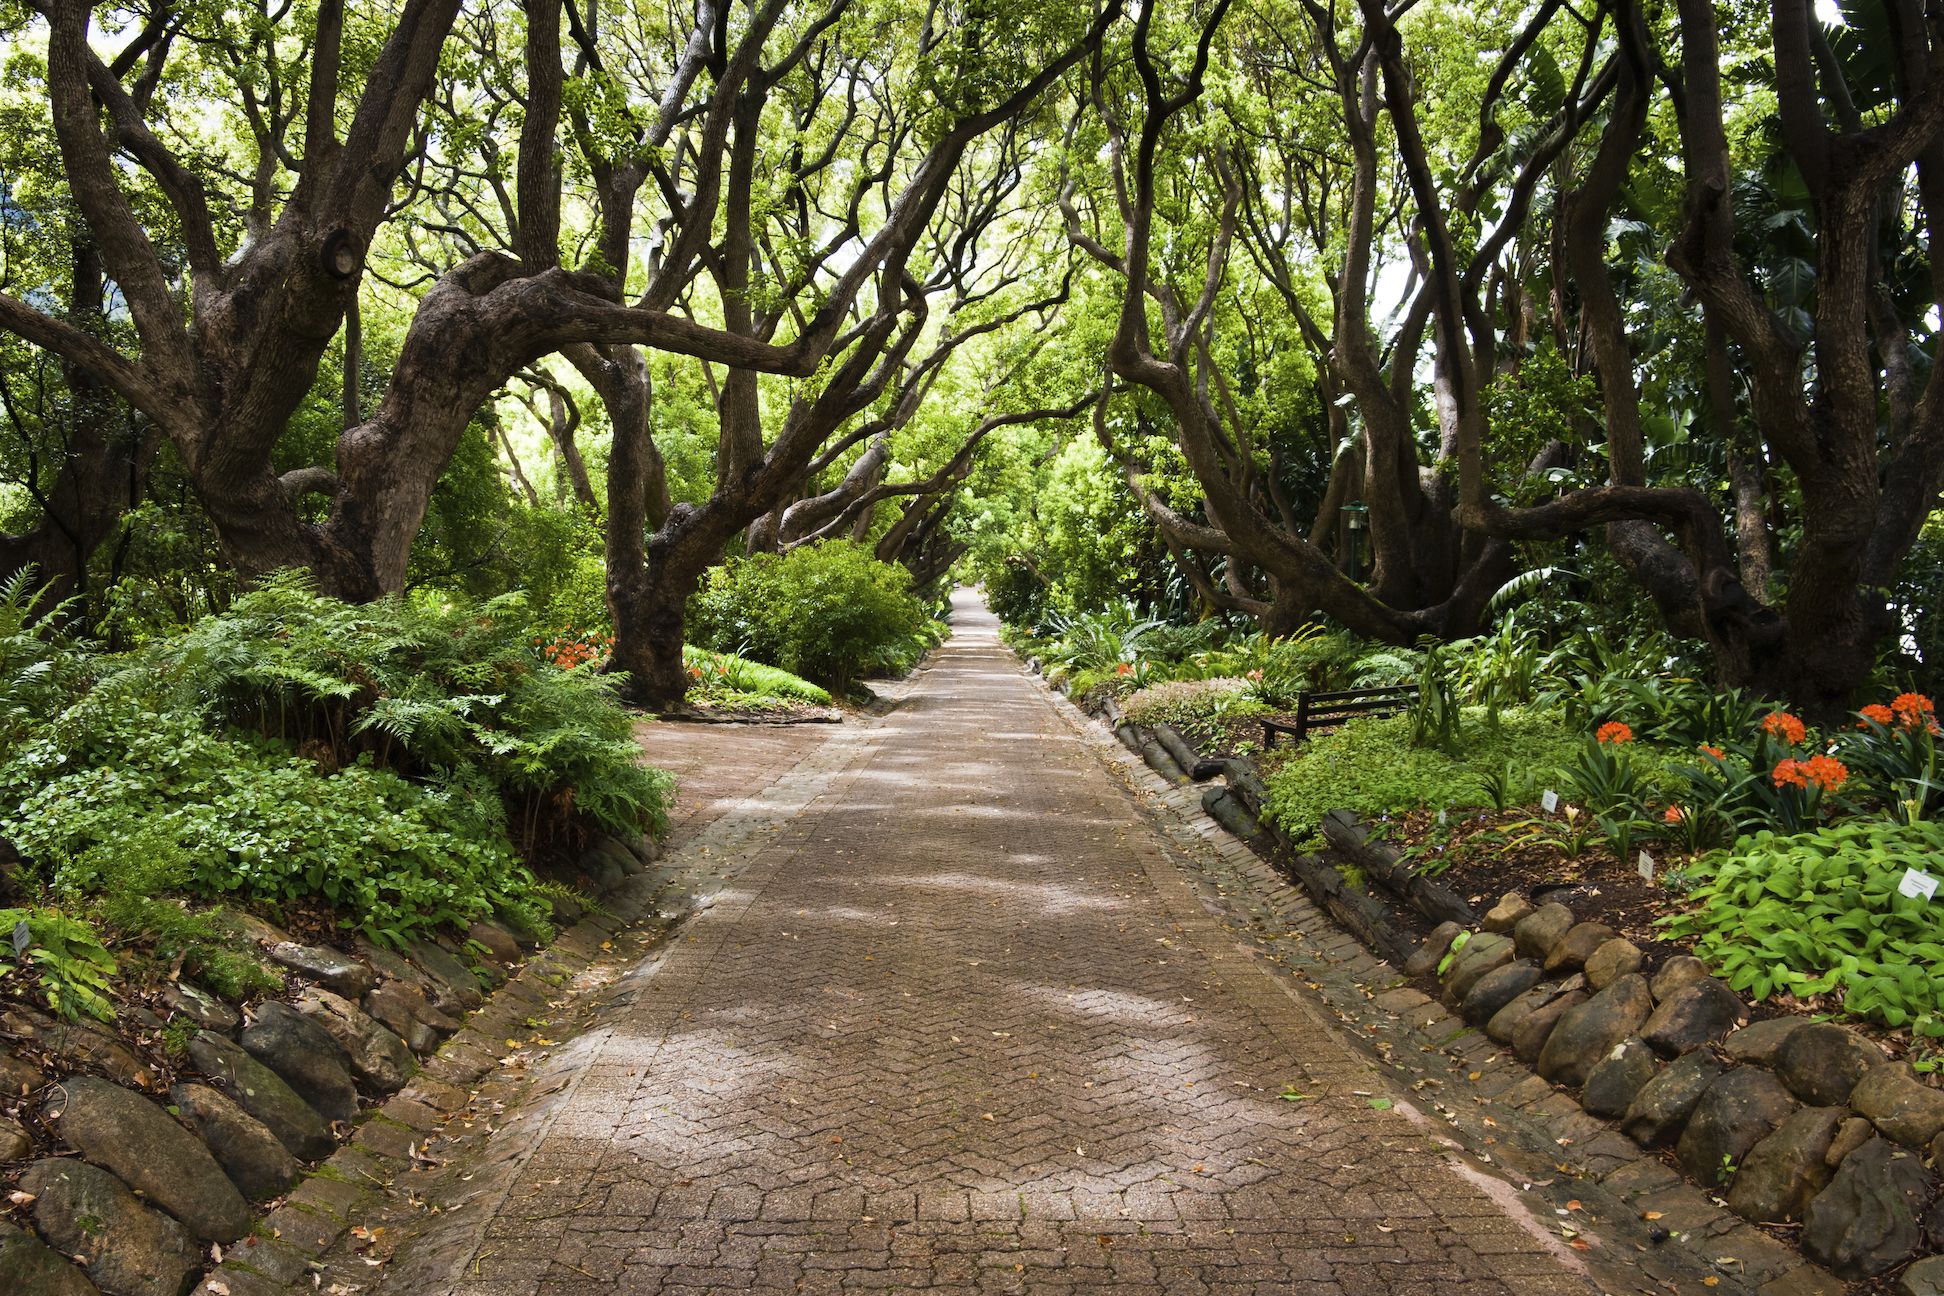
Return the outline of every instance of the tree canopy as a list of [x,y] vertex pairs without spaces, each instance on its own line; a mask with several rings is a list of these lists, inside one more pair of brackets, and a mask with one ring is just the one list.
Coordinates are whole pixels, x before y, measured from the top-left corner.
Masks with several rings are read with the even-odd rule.
[[0,567],[39,569],[109,638],[137,639],[211,609],[280,568],[310,569],[326,592],[359,601],[410,588],[529,589],[565,623],[605,625],[637,701],[679,701],[688,605],[723,558],[848,539],[931,586],[958,575],[1042,607],[1128,595],[1152,612],[1251,619],[1279,634],[1320,618],[1392,644],[1475,633],[1510,591],[1568,579],[1706,645],[1721,681],[1838,710],[1888,652],[1923,653],[1936,557],[1923,536],[1944,482],[1944,382],[1934,365],[1944,280],[1928,249],[1944,186],[1944,27],[1916,1],[1543,0],[1486,8],[1443,0],[1096,0],[1092,3],[736,0],[201,4],[1,3]]

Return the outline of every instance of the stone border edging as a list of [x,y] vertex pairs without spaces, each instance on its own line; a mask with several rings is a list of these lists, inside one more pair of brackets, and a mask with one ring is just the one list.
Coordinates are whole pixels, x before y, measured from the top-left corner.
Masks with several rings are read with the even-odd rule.
[[[1632,1238],[1640,1271],[1672,1282],[1714,1278],[1714,1291],[1741,1291],[1763,1296],[1841,1296],[1847,1284],[1803,1259],[1797,1251],[1711,1203],[1703,1192],[1519,1063],[1428,996],[1410,986],[1395,966],[1377,957],[1300,890],[1292,890],[1277,866],[1239,838],[1216,844],[1223,830],[1201,807],[1193,789],[1164,777],[1057,689],[1048,694],[1108,762],[1120,765],[1131,783],[1170,810],[1185,832],[1211,849],[1254,890],[1270,892],[1276,919],[1289,927],[1283,942],[1301,946],[1310,987],[1346,1021],[1359,1018],[1368,1029],[1353,1036],[1362,1046],[1385,1034],[1393,1040],[1376,1045],[1376,1060],[1400,1070],[1401,1039],[1445,1075],[1423,1075],[1413,1091],[1443,1096],[1431,1104],[1469,1151],[1484,1162],[1509,1167],[1515,1152],[1534,1176],[1529,1190],[1606,1199],[1613,1207],[1599,1231]],[[1565,1185],[1538,1176],[1554,1163],[1577,1180]],[[1211,885],[1204,891],[1205,904],[1233,901]],[[1557,1214],[1573,1219],[1563,1199]]]
[[[476,1009],[404,1087],[365,1118],[350,1138],[306,1176],[250,1236],[224,1252],[222,1260],[196,1287],[192,1296],[278,1296],[311,1289],[322,1260],[403,1175],[438,1163],[423,1153],[424,1145],[472,1105],[472,1091],[512,1055],[504,1045],[533,1034],[526,1022],[549,1011],[564,987],[577,984],[585,990],[622,985],[651,949],[662,946],[683,921],[707,905],[708,898],[685,894],[691,857],[708,855],[713,843],[709,830],[736,816],[738,806],[752,806],[838,740],[865,738],[869,727],[831,727],[828,738],[659,859],[655,865],[620,882],[602,897],[603,912],[586,916],[529,959]],[[614,947],[621,936],[635,937],[636,948],[622,952]]]

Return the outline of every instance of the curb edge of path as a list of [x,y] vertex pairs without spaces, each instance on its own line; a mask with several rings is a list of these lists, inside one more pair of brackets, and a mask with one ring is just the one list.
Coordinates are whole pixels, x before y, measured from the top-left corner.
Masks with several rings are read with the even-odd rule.
[[[711,831],[748,814],[833,747],[850,748],[868,740],[875,726],[867,723],[837,726],[767,783],[730,802],[651,867],[601,898],[602,911],[589,914],[527,960],[430,1056],[404,1088],[367,1114],[349,1139],[317,1166],[198,1282],[191,1296],[275,1296],[316,1286],[326,1256],[354,1229],[356,1220],[388,1198],[400,1176],[433,1163],[420,1149],[472,1103],[472,1090],[506,1063],[513,1035],[531,1035],[525,1023],[566,991],[586,1001],[617,987],[665,946],[671,934],[708,907],[708,896],[692,889],[700,858],[710,855]],[[819,788],[852,763],[849,755],[835,767],[814,777]],[[573,1033],[576,1038],[601,1028],[592,1019]],[[623,935],[635,938],[625,950],[616,944]]]
[[[1656,1157],[1618,1134],[1409,984],[1402,973],[1341,929],[1268,861],[1203,813],[1197,788],[1170,784],[1122,746],[1104,727],[1019,662],[1018,668],[1159,829],[1165,863],[1148,871],[1176,916],[1205,921],[1215,938],[1243,952],[1256,970],[1335,1044],[1349,1067],[1400,1096],[1398,1103],[1443,1148],[1455,1173],[1504,1185],[1497,1204],[1564,1251],[1566,1241],[1537,1210],[1544,1205],[1568,1219],[1567,1200],[1604,1198],[1602,1233],[1612,1241],[1593,1252],[1564,1252],[1596,1282],[1616,1264],[1633,1264],[1658,1285],[1599,1286],[1600,1291],[1746,1292],[1761,1296],[1839,1296],[1850,1288],[1763,1231],[1720,1208]],[[1381,1034],[1408,1041],[1427,1058],[1444,1057],[1451,1078],[1432,1078],[1422,1089],[1365,1037]],[[1233,902],[1240,887],[1270,910],[1287,936],[1266,940],[1237,928],[1249,922]],[[1529,1180],[1532,1195],[1558,1199],[1533,1201],[1505,1177],[1515,1168],[1503,1157],[1522,1150],[1531,1168],[1565,1184]],[[1695,1225],[1658,1244],[1641,1216],[1651,1211],[1673,1223],[1677,1215]],[[1305,965],[1267,952],[1294,937]],[[1228,882],[1193,858],[1198,847],[1231,872]],[[1488,1112],[1507,1115],[1518,1128],[1488,1134]],[[1426,1091],[1451,1094],[1433,1113],[1422,1110]],[[1315,1000],[1298,992],[1283,971],[1304,979]],[[1463,1096],[1451,1092],[1462,1083],[1475,1091]]]

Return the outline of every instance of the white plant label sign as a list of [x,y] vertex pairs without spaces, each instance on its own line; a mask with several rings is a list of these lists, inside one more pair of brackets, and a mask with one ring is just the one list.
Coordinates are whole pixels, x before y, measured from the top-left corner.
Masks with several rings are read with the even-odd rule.
[[1916,868],[1908,868],[1901,879],[1898,890],[1904,897],[1921,898],[1928,901],[1934,898],[1939,886],[1939,878]]
[[1643,850],[1638,853],[1637,870],[1642,878],[1651,882],[1655,875],[1655,861],[1647,851]]
[[1560,802],[1559,794],[1555,790],[1547,789],[1543,794],[1541,802],[1544,813],[1555,813],[1558,809]]

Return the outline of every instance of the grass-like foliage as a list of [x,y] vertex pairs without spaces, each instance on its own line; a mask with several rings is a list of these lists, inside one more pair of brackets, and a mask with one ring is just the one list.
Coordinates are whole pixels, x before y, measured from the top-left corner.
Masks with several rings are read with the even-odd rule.
[[826,707],[833,701],[827,690],[785,670],[728,653],[684,645],[684,661],[693,682],[689,695],[690,699],[731,707],[741,706],[758,708],[779,703],[797,702]]
[[911,589],[911,576],[903,566],[877,561],[868,547],[844,539],[799,546],[782,555],[762,554],[730,561],[712,570],[703,589],[689,603],[689,635],[697,645],[779,667],[842,693],[854,679],[908,669],[937,639],[937,627]]
[[1573,757],[1578,743],[1555,716],[1513,710],[1503,713],[1497,727],[1467,717],[1463,740],[1451,751],[1414,744],[1410,716],[1355,720],[1338,730],[1307,741],[1301,753],[1269,774],[1269,816],[1299,842],[1315,833],[1325,813],[1342,807],[1370,817],[1418,808],[1474,808],[1489,803],[1487,783],[1510,763],[1544,771],[1560,768]]

